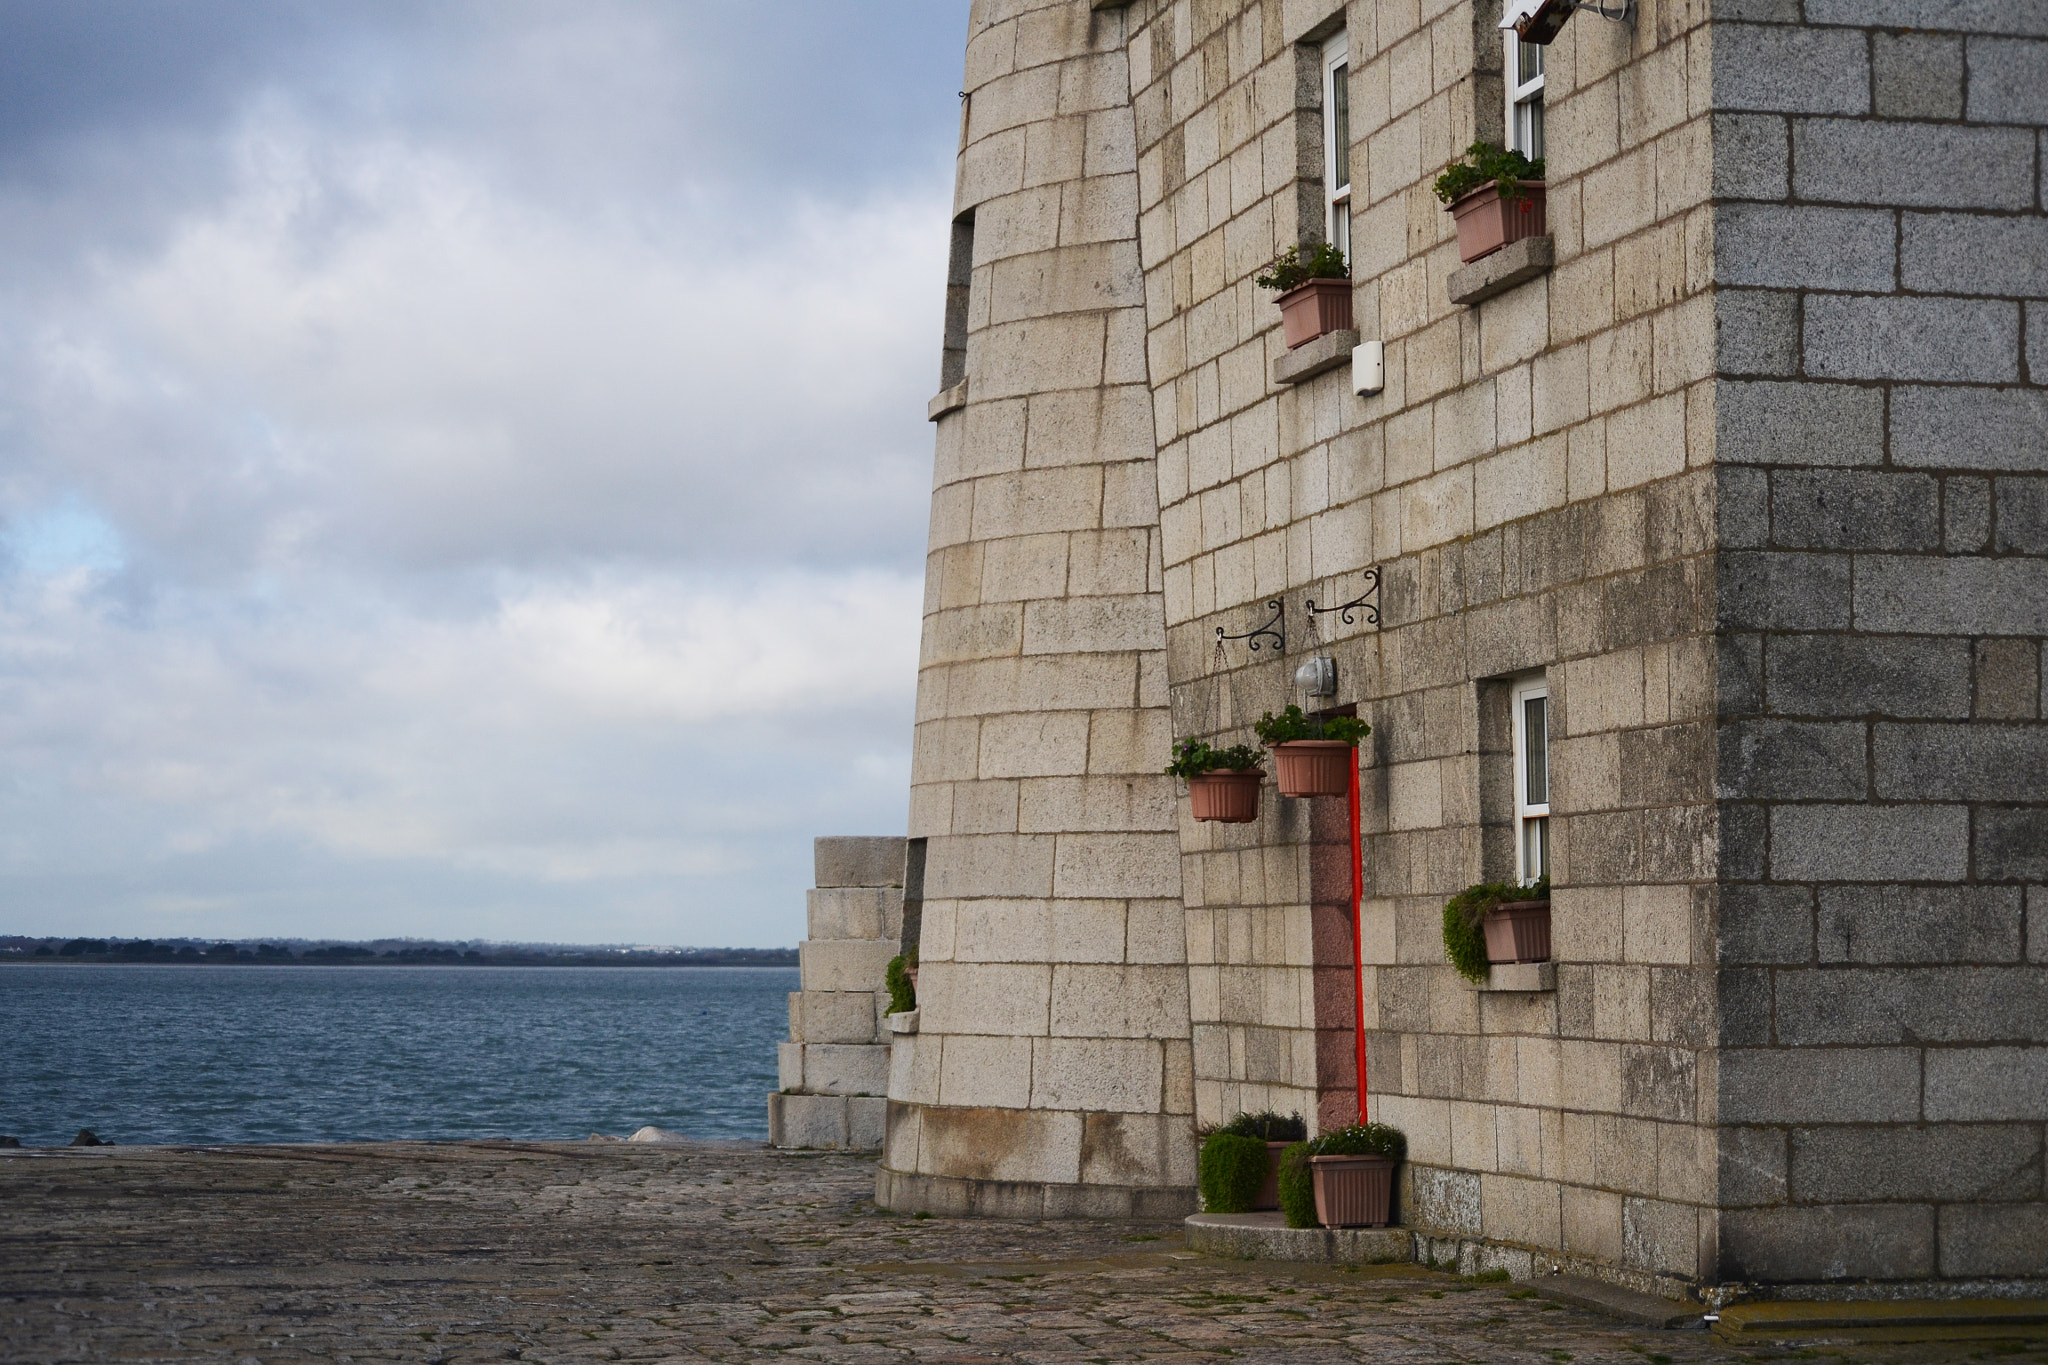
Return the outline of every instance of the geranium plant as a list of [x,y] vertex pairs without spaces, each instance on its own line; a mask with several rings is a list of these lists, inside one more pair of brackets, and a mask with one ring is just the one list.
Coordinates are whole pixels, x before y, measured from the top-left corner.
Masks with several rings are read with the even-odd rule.
[[1311,243],[1305,257],[1299,246],[1290,246],[1262,273],[1253,278],[1256,286],[1286,293],[1313,279],[1349,279],[1349,268],[1343,253],[1332,243],[1319,240]]
[[1481,984],[1489,979],[1490,967],[1483,926],[1487,916],[1501,901],[1546,900],[1551,892],[1547,875],[1530,886],[1511,881],[1472,885],[1444,904],[1442,931],[1447,959],[1463,977]]
[[1262,759],[1254,747],[1242,744],[1218,750],[1200,739],[1188,738],[1176,745],[1173,760],[1164,770],[1167,774],[1185,779],[1217,771],[1241,771],[1259,769]]
[[1449,204],[1488,184],[1497,184],[1502,199],[1512,199],[1521,194],[1523,180],[1540,181],[1545,177],[1543,158],[1530,159],[1520,152],[1495,143],[1480,141],[1470,145],[1463,159],[1450,164],[1434,183],[1434,192],[1443,203]]
[[1354,717],[1308,717],[1298,704],[1290,704],[1277,716],[1268,710],[1255,725],[1254,729],[1261,741],[1270,747],[1289,742],[1308,740],[1338,741],[1355,746],[1372,731],[1370,725]]

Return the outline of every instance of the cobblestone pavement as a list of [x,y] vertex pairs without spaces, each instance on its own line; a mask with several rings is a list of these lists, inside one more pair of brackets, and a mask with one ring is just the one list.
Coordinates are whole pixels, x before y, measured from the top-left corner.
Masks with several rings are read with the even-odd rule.
[[1525,1362],[1529,1365],[1636,1365],[1796,1356],[1862,1361],[2048,1360],[2048,1342],[1736,1352],[1704,1333],[1630,1329],[1513,1285],[1472,1284],[1417,1267],[1334,1268],[1223,1261],[1182,1251],[1176,1224],[902,1219],[872,1206],[872,1162],[853,1156],[777,1153],[753,1144],[474,1143],[214,1148],[55,1149],[0,1153],[0,1361],[469,1362],[808,1360],[973,1365],[988,1362]]

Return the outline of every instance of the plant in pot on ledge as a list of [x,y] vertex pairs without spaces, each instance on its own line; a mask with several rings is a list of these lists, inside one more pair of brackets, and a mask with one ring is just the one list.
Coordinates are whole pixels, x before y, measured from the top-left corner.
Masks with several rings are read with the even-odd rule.
[[1461,261],[1468,264],[1523,238],[1548,234],[1543,158],[1531,160],[1520,152],[1484,141],[1471,144],[1464,159],[1453,163],[1435,180],[1434,191],[1455,218]]
[[1198,739],[1181,740],[1164,772],[1187,781],[1195,820],[1242,824],[1256,820],[1259,812],[1259,791],[1264,776],[1257,751],[1249,745],[1238,745],[1219,750]]
[[1254,727],[1259,739],[1274,752],[1277,784],[1283,797],[1347,795],[1358,742],[1371,733],[1370,725],[1354,717],[1308,717],[1299,705],[1290,704],[1279,716],[1267,711]]
[[1263,274],[1253,277],[1258,287],[1279,291],[1277,303],[1281,311],[1285,345],[1291,350],[1329,333],[1353,327],[1352,291],[1348,265],[1342,252],[1328,241],[1314,241],[1304,257],[1301,247],[1289,246]]
[[1549,961],[1551,954],[1550,884],[1547,876],[1528,886],[1514,881],[1470,886],[1446,903],[1443,914],[1443,935],[1447,959],[1466,979],[1484,984],[1493,964]]
[[1335,1129],[1312,1140],[1291,1145],[1282,1154],[1277,1194],[1287,1227],[1339,1227],[1384,1226],[1392,1221],[1392,1192],[1396,1170],[1405,1153],[1405,1136],[1398,1130],[1375,1122]]
[[1307,1125],[1301,1115],[1264,1111],[1256,1114],[1241,1113],[1222,1126],[1206,1131],[1198,1158],[1198,1178],[1206,1212],[1249,1212],[1279,1208],[1278,1182],[1281,1152],[1307,1137]]

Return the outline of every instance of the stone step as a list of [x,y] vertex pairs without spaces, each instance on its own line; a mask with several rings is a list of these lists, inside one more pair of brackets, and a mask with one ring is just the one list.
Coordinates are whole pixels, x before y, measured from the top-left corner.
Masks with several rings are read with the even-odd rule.
[[1197,1213],[1184,1219],[1187,1248],[1208,1254],[1240,1259],[1348,1264],[1381,1264],[1414,1261],[1414,1234],[1403,1228],[1288,1228],[1280,1211],[1237,1214]]
[[1582,1276],[1557,1274],[1542,1276],[1527,1283],[1545,1297],[1637,1324],[1662,1329],[1698,1328],[1704,1325],[1704,1310],[1699,1304],[1688,1304]]
[[1889,1301],[1784,1301],[1743,1303],[1722,1310],[1711,1328],[1726,1340],[1760,1345],[1776,1342],[1802,1343],[1825,1339],[1853,1342],[1899,1342],[2048,1337],[2048,1299],[1893,1300]]

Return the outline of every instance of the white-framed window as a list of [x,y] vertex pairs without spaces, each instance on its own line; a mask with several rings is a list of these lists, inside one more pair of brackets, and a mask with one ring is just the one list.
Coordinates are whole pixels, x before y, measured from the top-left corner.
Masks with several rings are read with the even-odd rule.
[[1550,870],[1549,812],[1549,757],[1548,690],[1545,681],[1537,679],[1517,683],[1512,689],[1516,835],[1517,839],[1517,879],[1526,886],[1548,875]]
[[1506,52],[1507,126],[1508,146],[1533,160],[1544,156],[1544,46],[1521,41],[1511,28],[1503,31]]
[[1350,205],[1351,201],[1350,130],[1348,100],[1348,46],[1346,34],[1340,31],[1322,45],[1323,142],[1325,154],[1324,179],[1326,206],[1325,237],[1342,252],[1348,263],[1350,255]]

